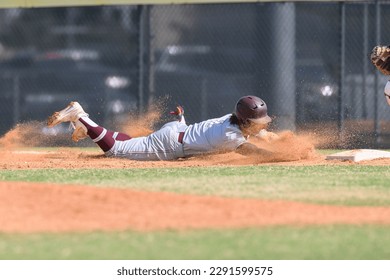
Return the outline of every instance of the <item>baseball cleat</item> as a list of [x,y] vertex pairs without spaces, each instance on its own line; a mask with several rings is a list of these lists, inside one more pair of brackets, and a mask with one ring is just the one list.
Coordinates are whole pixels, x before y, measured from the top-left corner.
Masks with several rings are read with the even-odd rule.
[[81,117],[88,117],[88,114],[86,113],[78,102],[70,102],[70,104],[64,109],[58,112],[53,113],[53,115],[48,118],[47,125],[49,127],[53,127],[58,124],[60,123],[67,122],[74,122],[74,123]]

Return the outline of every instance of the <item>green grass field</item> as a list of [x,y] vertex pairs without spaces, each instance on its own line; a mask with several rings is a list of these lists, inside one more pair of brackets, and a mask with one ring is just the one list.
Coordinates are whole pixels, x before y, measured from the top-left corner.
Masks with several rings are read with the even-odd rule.
[[[162,231],[145,233],[131,231],[106,233],[101,232],[56,234],[0,234],[0,259],[283,259],[390,259],[390,226],[369,225],[363,226],[340,225],[336,226],[313,226],[299,227],[285,226],[231,230]],[[48,182],[67,184],[82,184],[110,188],[131,188],[152,191],[164,191],[193,194],[233,197],[248,197],[266,199],[280,199],[325,204],[371,206],[390,206],[390,166],[345,165],[321,166],[263,166],[219,167],[154,168],[140,169],[91,169],[69,170],[61,169],[39,170],[0,170],[0,181],[13,181]]]
[[166,231],[162,232],[144,233],[131,232],[105,233],[100,232],[85,234],[43,234],[21,235],[0,235],[0,259],[111,259],[152,260],[165,259],[169,260],[182,259],[240,259],[244,260],[253,259],[281,260],[296,259],[302,260],[309,259],[347,259],[351,260],[368,259],[376,260],[390,258],[390,226],[313,226],[311,227],[274,227],[259,229],[254,228],[235,230],[202,230],[186,232]]

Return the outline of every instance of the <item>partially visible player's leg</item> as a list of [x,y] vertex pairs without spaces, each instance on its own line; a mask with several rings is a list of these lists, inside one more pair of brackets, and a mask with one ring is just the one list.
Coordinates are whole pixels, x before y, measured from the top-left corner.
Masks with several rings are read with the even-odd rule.
[[98,125],[94,122],[88,117],[81,117],[78,121],[82,124],[87,134],[92,140],[94,142],[105,152],[109,151],[114,145],[116,140],[121,141],[126,141],[132,138],[126,134],[119,132],[115,132],[107,129]]
[[48,126],[51,127],[63,122],[71,122],[75,130],[72,136],[73,141],[77,141],[88,136],[109,156],[126,157],[130,159],[143,160],[172,160],[184,156],[182,144],[179,140],[179,135],[184,132],[187,127],[184,119],[182,107],[177,107],[177,115],[180,120],[165,124],[162,128],[146,137],[133,138],[123,133],[110,131],[100,126],[90,119],[88,115],[77,102],[71,102],[66,108],[61,111],[54,113],[48,120]]
[[70,122],[75,130],[72,135],[72,139],[76,142],[88,136],[105,152],[112,148],[116,140],[123,141],[131,139],[131,137],[123,133],[110,131],[100,126],[94,122],[90,119],[88,114],[86,113],[78,102],[71,102],[66,108],[58,112],[56,112],[48,118],[48,126],[52,127],[60,123],[66,122]]

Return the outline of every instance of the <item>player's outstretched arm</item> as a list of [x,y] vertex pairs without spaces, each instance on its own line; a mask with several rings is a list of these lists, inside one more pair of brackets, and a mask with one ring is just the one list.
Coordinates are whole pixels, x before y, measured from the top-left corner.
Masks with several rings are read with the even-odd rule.
[[271,157],[275,154],[274,153],[267,150],[262,149],[253,144],[249,143],[243,143],[243,144],[239,146],[236,150],[236,152],[242,155],[249,156],[263,157],[266,158]]

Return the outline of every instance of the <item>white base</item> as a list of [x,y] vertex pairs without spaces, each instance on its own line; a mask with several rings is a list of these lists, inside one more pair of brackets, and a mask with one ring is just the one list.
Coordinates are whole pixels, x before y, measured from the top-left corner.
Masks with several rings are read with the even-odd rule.
[[328,160],[337,160],[350,161],[357,162],[367,160],[365,161],[383,158],[390,158],[390,152],[383,151],[379,150],[367,149],[358,149],[356,150],[351,150],[337,153],[329,155],[325,158]]

